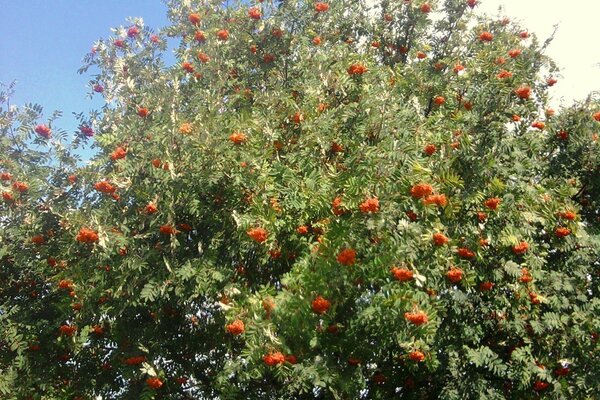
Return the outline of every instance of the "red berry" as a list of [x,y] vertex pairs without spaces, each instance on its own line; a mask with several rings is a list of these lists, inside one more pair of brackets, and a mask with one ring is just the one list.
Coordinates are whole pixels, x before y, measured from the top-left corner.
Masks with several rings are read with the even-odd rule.
[[313,312],[318,314],[322,314],[326,313],[329,309],[331,305],[331,303],[327,300],[321,296],[316,296],[318,297],[314,299],[311,304],[311,308]]

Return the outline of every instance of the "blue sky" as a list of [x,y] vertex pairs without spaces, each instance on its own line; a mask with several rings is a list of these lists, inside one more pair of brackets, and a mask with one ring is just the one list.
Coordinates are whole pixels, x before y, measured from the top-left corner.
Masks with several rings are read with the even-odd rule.
[[44,109],[44,116],[48,116],[55,110],[63,110],[63,116],[56,124],[70,132],[77,128],[76,120],[72,116],[72,112],[86,112],[100,107],[102,103],[98,95],[94,101],[87,98],[89,73],[79,75],[77,71],[85,54],[89,52],[96,39],[110,37],[110,27],[127,26],[126,17],[143,17],[146,26],[156,29],[167,25],[166,6],[159,0],[0,0],[0,76],[0,81],[6,84],[17,80],[16,93],[12,100],[13,104],[22,105],[29,102],[41,104]]

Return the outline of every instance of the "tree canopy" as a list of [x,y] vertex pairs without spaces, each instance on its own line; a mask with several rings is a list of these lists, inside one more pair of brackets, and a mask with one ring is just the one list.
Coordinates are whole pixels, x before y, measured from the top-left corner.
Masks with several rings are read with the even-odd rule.
[[[155,32],[136,18],[95,45],[80,72],[90,74],[90,95],[105,98],[103,109],[80,118],[78,133],[59,129],[59,113],[44,117],[39,105],[9,106],[11,87],[5,87],[0,101],[0,397],[11,399],[386,399],[467,399],[542,398],[593,399],[600,391],[598,337],[600,330],[600,103],[597,94],[556,111],[548,106],[548,89],[559,81],[559,69],[543,52],[549,44],[512,21],[476,14],[477,0],[420,1],[298,0],[243,2],[212,0],[170,0],[167,4],[171,25]],[[83,165],[77,153],[90,144],[99,153]],[[166,65],[162,57],[175,42],[176,65]]]

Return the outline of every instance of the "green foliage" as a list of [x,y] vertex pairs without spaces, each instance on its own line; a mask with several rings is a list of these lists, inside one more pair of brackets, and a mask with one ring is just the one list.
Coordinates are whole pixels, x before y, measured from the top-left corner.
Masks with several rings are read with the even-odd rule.
[[[219,0],[168,1],[169,26],[154,34],[139,18],[113,31],[114,37],[96,44],[80,72],[91,71],[90,95],[105,96],[105,107],[89,115],[78,115],[81,130],[72,136],[56,127],[60,112],[43,120],[40,106],[11,107],[9,86],[0,95],[0,168],[3,197],[0,209],[0,395],[6,398],[58,399],[95,398],[251,399],[524,398],[592,398],[600,391],[598,345],[600,305],[598,139],[600,102],[594,96],[554,114],[547,110],[547,79],[559,72],[534,35],[524,39],[519,25],[476,15],[466,0],[449,0],[428,3],[442,18],[431,18],[423,1],[381,1],[375,8],[362,1],[271,1],[223,6]],[[177,65],[167,67],[161,59],[169,41],[177,40]],[[82,166],[76,152],[91,143],[100,152],[87,164]]]

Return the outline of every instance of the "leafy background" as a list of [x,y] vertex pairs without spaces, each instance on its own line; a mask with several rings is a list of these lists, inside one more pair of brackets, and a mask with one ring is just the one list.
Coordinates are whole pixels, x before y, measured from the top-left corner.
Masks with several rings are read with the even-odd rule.
[[[122,27],[83,60],[90,88],[101,84],[105,103],[99,111],[78,115],[78,123],[95,131],[93,142],[99,152],[86,167],[77,165],[77,153],[92,138],[56,127],[56,116],[42,116],[40,107],[2,108],[3,183],[1,329],[2,394],[16,398],[77,398],[101,395],[106,398],[429,398],[592,398],[598,390],[598,186],[597,101],[594,96],[551,115],[547,105],[548,80],[557,70],[536,36],[523,37],[521,25],[475,16],[464,0],[430,3],[448,16],[432,22],[421,3],[383,2],[377,18],[369,19],[363,2],[331,2],[328,11],[317,13],[313,2],[262,3],[260,20],[249,18],[247,5],[224,8],[216,2],[169,2],[170,25],[157,36],[138,19],[130,21],[139,31],[129,37]],[[166,37],[177,38],[176,65],[163,61]],[[415,278],[404,283],[394,279],[393,267],[410,270]],[[435,197],[416,198],[413,187],[428,184]],[[420,326],[410,322],[409,313],[425,313],[428,321]],[[53,128],[49,140],[34,131],[41,122]],[[98,233],[90,243],[80,241],[82,228]],[[529,98],[519,98],[514,91],[525,84],[532,89]],[[444,233],[450,241],[439,247],[432,241],[435,233]],[[339,256],[351,248],[357,254],[353,263]],[[244,321],[242,333],[228,328],[234,321]],[[498,209],[485,205],[489,198],[501,199]],[[566,238],[555,235],[557,227],[570,229]],[[519,253],[513,247],[524,241],[529,250]],[[506,54],[514,48],[522,50],[514,59]],[[201,11],[197,26],[189,14]],[[113,188],[102,194],[98,181]],[[544,129],[530,127],[535,121],[544,121]],[[251,233],[263,228],[264,238]],[[423,361],[410,357],[420,351]]]

